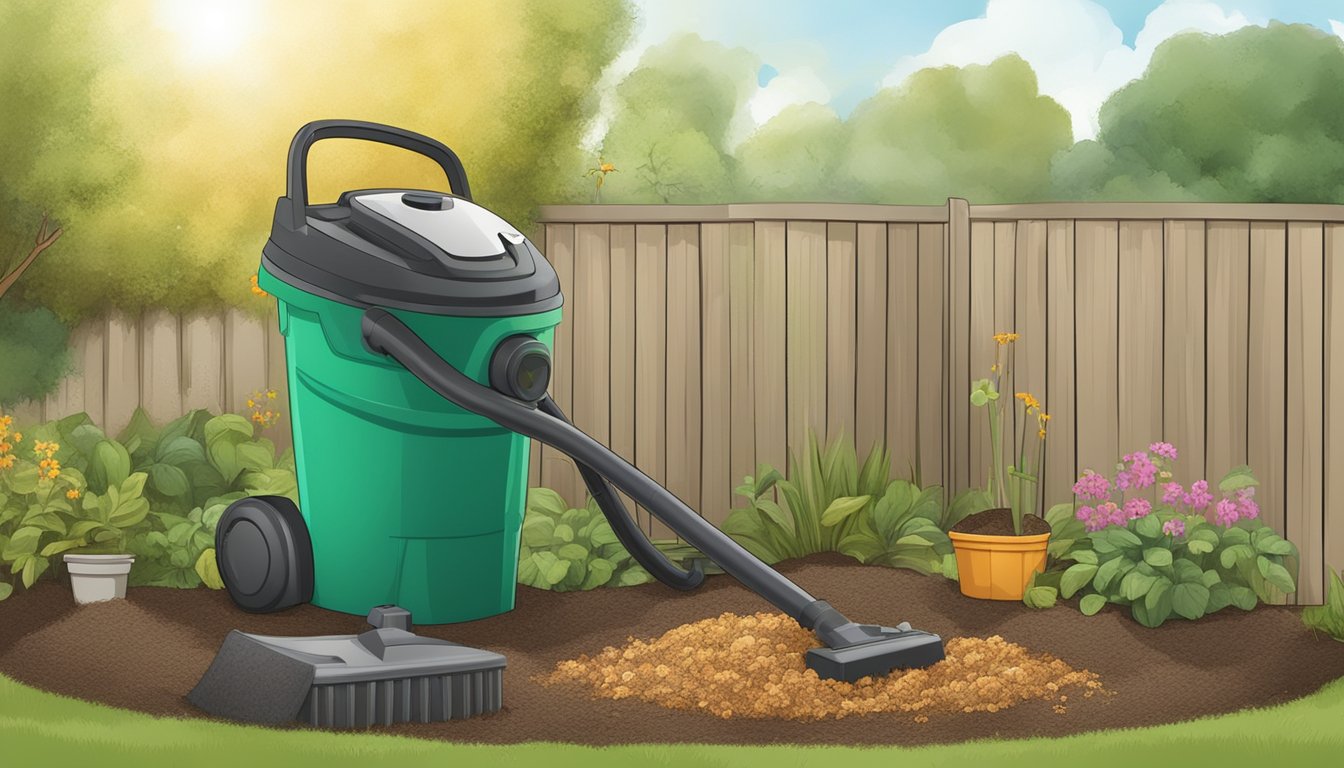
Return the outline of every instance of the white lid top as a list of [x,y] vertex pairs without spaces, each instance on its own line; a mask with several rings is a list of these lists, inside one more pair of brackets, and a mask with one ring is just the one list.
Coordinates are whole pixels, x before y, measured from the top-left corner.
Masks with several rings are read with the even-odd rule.
[[485,258],[497,256],[504,250],[500,240],[501,234],[515,244],[523,242],[523,236],[503,219],[486,209],[460,198],[452,198],[452,206],[445,210],[426,210],[408,205],[402,200],[403,192],[361,194],[356,199],[376,213],[413,231],[456,258]]

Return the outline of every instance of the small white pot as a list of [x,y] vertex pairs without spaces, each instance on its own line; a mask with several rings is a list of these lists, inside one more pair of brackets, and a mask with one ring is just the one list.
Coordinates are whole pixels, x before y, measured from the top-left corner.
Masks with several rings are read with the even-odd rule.
[[128,574],[135,559],[133,555],[119,554],[65,554],[64,560],[70,575],[72,588],[76,602],[82,604],[125,598]]

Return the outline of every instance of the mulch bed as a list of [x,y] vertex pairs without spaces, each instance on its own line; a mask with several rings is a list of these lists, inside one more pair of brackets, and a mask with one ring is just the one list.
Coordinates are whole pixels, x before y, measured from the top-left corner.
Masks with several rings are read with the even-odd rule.
[[[1289,701],[1344,675],[1344,645],[1303,628],[1297,608],[1265,606],[1245,614],[1233,608],[1197,622],[1174,620],[1157,629],[1146,629],[1112,607],[1089,619],[1068,606],[1034,612],[1019,604],[963,599],[955,583],[898,570],[861,566],[839,555],[818,555],[783,565],[780,570],[857,621],[891,624],[903,620],[950,638],[997,636],[1097,674],[1108,694],[1088,699],[1073,696],[1062,714],[1047,701],[1028,701],[1001,711],[942,714],[917,723],[910,713],[886,712],[811,722],[717,717],[706,712],[671,710],[638,699],[598,699],[580,684],[542,685],[557,663],[637,639],[654,638],[675,627],[730,612],[746,615],[773,608],[726,576],[711,577],[700,590],[685,594],[657,585],[557,594],[520,587],[514,612],[469,624],[416,627],[418,632],[502,652],[508,657],[503,712],[471,720],[378,729],[411,736],[488,743],[555,741],[594,744],[691,742],[706,743],[925,744],[997,737],[1053,736],[1099,729],[1152,725]],[[230,629],[274,635],[357,633],[364,628],[363,619],[304,606],[276,615],[251,615],[236,609],[222,591],[131,588],[127,600],[77,608],[65,584],[45,583],[0,603],[0,672],[37,688],[157,715],[204,717],[185,699]]]

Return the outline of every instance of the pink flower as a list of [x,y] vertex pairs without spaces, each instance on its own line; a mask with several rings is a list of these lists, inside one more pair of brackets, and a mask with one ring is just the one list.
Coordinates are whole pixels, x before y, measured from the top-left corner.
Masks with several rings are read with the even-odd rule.
[[1089,513],[1085,523],[1085,529],[1090,532],[1094,532],[1105,528],[1108,524],[1106,517],[1099,509],[1087,507]]
[[1176,536],[1183,536],[1185,532],[1185,525],[1183,521],[1179,519],[1172,519],[1163,524],[1162,530],[1164,534]]
[[1149,445],[1149,451],[1157,455],[1170,460],[1177,460],[1177,449],[1171,444],[1167,442],[1155,442]]
[[1219,524],[1225,526],[1230,526],[1237,522],[1239,518],[1239,511],[1236,502],[1230,499],[1223,499],[1216,503],[1216,519]]
[[1190,492],[1185,495],[1184,500],[1185,504],[1196,510],[1203,510],[1212,502],[1213,497],[1208,491],[1208,482],[1205,480],[1199,480],[1194,482],[1191,486]]
[[1095,512],[1093,507],[1084,505],[1078,508],[1075,514],[1077,520],[1085,521],[1091,518]]
[[1111,491],[1111,483],[1106,477],[1087,469],[1073,487],[1074,494],[1085,499],[1100,500],[1106,499]]
[[1172,505],[1180,503],[1185,494],[1183,487],[1178,483],[1174,482],[1170,482],[1162,485],[1162,503]]
[[1151,511],[1151,504],[1148,500],[1141,498],[1132,498],[1125,502],[1124,509],[1124,513],[1127,519],[1131,520],[1141,518],[1147,516]]
[[1257,503],[1253,499],[1255,490],[1253,486],[1237,490],[1235,493],[1235,501],[1240,519],[1256,519],[1259,515],[1259,508]]
[[1103,516],[1106,521],[1104,525],[1116,525],[1123,526],[1126,522],[1125,512],[1120,506],[1113,502],[1107,501],[1097,507],[1096,511],[1099,515]]

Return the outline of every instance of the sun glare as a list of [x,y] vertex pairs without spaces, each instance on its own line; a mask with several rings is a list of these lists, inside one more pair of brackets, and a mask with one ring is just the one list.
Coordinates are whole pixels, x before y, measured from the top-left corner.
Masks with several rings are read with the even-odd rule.
[[255,3],[242,0],[160,0],[157,16],[157,23],[178,37],[184,57],[191,61],[204,63],[225,60],[238,52],[254,28],[256,17]]

